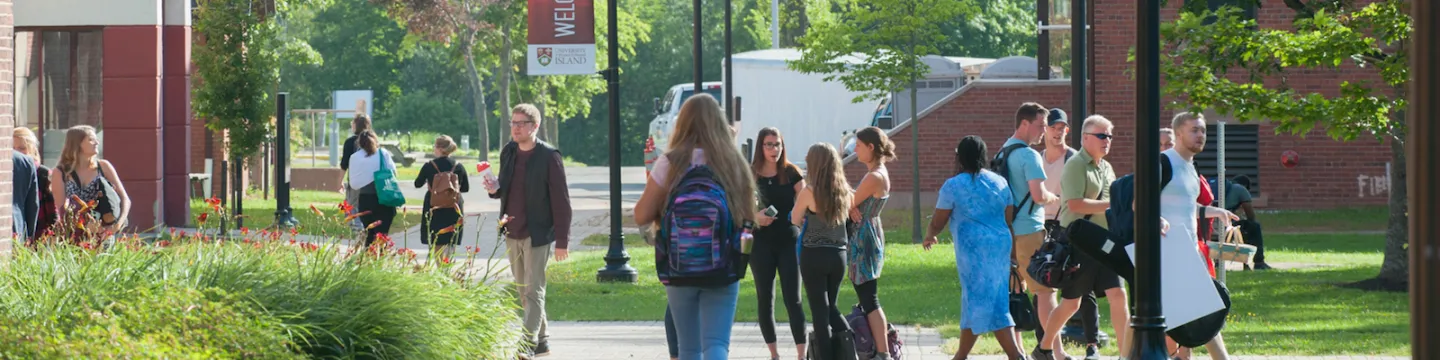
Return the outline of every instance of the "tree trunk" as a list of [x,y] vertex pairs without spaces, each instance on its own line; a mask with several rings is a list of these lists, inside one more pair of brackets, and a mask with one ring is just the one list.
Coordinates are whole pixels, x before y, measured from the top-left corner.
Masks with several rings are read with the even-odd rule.
[[[1386,232],[1386,243],[1377,285],[1387,290],[1403,291],[1408,288],[1409,275],[1408,240],[1408,193],[1406,185],[1407,177],[1405,150],[1402,138],[1391,138],[1392,161],[1389,177],[1390,186],[1388,226]],[[1403,112],[1397,118],[1404,119]]]
[[[922,243],[925,235],[922,231],[922,224],[920,199],[921,183],[920,178],[919,135],[920,127],[918,115],[918,89],[914,84],[919,80],[912,76],[908,84],[910,91],[910,108],[911,112],[910,127],[912,146],[912,239],[914,243]],[[915,68],[919,55],[915,51],[917,46],[915,37],[912,33],[910,44],[910,67]]]
[[488,159],[489,144],[488,129],[488,114],[484,92],[484,88],[482,80],[475,63],[474,46],[476,34],[472,33],[464,38],[461,48],[467,63],[466,67],[469,74],[472,93],[474,104],[474,110],[478,117],[478,123],[479,135],[478,139],[479,159]]
[[785,3],[785,11],[782,12],[782,16],[794,16],[795,20],[793,24],[781,23],[781,47],[795,47],[799,45],[798,39],[804,36],[808,28],[809,22],[806,10],[808,6],[804,0],[790,0]]
[[510,96],[510,92],[512,84],[511,80],[513,69],[513,44],[511,35],[511,24],[507,19],[502,26],[501,69],[498,73],[500,77],[500,104],[502,112],[499,127],[500,145],[508,144],[511,140],[507,122],[509,113],[512,108]]

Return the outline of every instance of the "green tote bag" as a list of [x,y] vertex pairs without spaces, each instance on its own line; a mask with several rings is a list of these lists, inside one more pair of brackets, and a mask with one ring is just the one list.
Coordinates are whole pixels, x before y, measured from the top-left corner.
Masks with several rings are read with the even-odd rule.
[[395,172],[388,165],[391,161],[389,153],[382,149],[379,152],[381,163],[379,169],[375,171],[373,175],[379,202],[382,205],[392,207],[399,207],[404,205],[406,201],[405,197],[397,180]]

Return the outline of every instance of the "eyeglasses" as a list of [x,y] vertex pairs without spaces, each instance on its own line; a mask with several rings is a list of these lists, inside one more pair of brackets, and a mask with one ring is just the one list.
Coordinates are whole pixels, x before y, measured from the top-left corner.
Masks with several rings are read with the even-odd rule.
[[1101,140],[1112,140],[1116,137],[1114,135],[1105,133],[1086,133],[1093,136]]
[[536,123],[533,121],[511,121],[510,124],[511,127],[526,127],[534,125]]
[[767,142],[763,144],[764,147],[770,149],[778,149],[783,147],[783,144],[778,142]]

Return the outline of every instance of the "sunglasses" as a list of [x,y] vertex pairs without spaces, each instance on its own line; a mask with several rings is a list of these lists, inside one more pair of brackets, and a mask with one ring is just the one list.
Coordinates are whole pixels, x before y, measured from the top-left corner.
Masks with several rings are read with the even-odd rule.
[[1111,140],[1115,138],[1115,136],[1111,134],[1103,133],[1086,133],[1093,136],[1101,140]]
[[784,144],[777,142],[767,142],[762,145],[766,148],[773,149],[777,149],[781,148]]

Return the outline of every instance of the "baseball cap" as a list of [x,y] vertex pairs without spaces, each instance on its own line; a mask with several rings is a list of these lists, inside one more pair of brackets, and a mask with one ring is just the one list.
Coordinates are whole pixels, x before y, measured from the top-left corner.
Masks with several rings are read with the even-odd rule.
[[1065,112],[1061,109],[1057,108],[1053,108],[1049,110],[1047,126],[1052,126],[1058,123],[1063,123],[1068,126],[1067,116]]

